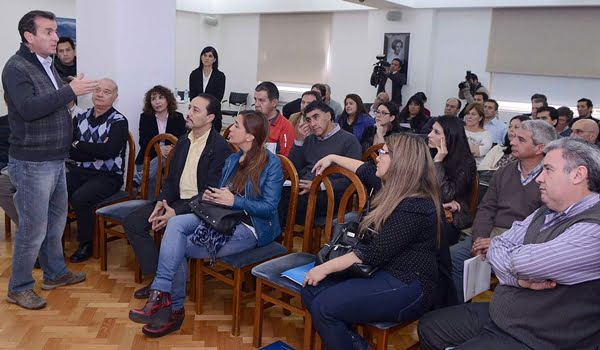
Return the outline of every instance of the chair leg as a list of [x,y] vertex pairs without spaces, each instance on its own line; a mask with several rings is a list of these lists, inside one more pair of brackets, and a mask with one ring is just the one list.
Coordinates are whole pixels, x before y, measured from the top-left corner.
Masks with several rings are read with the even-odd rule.
[[139,264],[136,259],[135,263],[134,280],[134,282],[139,284],[142,283],[142,273],[141,268]]
[[255,311],[254,319],[253,336],[253,347],[257,348],[261,347],[262,339],[262,331],[264,311],[264,307],[262,297],[263,284],[260,278],[256,278]]
[[195,282],[196,283],[195,290],[195,306],[196,314],[203,314],[204,294],[204,290],[205,274],[202,268],[204,263],[203,259],[196,262],[196,268],[195,275],[196,273]]
[[377,338],[376,350],[386,350],[387,348],[388,340],[389,336],[389,332],[388,330],[384,330],[382,331],[378,330],[375,334],[376,340]]
[[309,310],[305,310],[304,321],[304,334],[303,338],[304,340],[303,349],[306,350],[311,350],[312,344],[312,338],[313,334],[312,325],[311,314],[307,311]]
[[100,242],[99,235],[99,221],[98,217],[94,212],[94,228],[92,234],[93,243],[92,246],[92,255],[95,259],[99,258],[99,246]]
[[5,225],[5,238],[8,239],[11,237],[12,229],[11,220],[9,216],[5,213],[4,217]]
[[98,217],[94,211],[94,231],[92,231],[92,257],[94,257],[94,259],[98,259],[100,256],[100,250],[98,246],[100,245],[100,235],[99,231],[100,225],[98,222]]
[[188,295],[190,300],[195,300],[196,298],[196,282],[198,266],[197,265],[198,260],[193,258],[190,258],[188,264],[188,275],[189,279],[188,288]]
[[107,240],[105,228],[105,221],[104,219],[101,215],[99,218],[99,233],[100,265],[101,271],[106,271],[107,269]]
[[234,271],[233,282],[234,280],[233,293],[233,312],[232,319],[233,317],[232,334],[234,336],[239,336],[240,332],[240,325],[242,297],[242,290],[243,274],[241,269],[237,268]]

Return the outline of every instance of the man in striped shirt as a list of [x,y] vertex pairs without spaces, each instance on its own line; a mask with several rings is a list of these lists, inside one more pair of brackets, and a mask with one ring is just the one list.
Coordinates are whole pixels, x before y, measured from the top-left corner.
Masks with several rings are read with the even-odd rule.
[[600,343],[600,248],[600,149],[581,140],[563,138],[550,143],[545,147],[544,169],[536,180],[540,185],[541,198],[545,205],[520,222],[515,222],[510,230],[492,240],[486,256],[500,282],[490,303],[471,303],[432,312],[422,318],[419,323],[419,335],[422,349],[444,349],[448,347],[459,349],[596,349]]

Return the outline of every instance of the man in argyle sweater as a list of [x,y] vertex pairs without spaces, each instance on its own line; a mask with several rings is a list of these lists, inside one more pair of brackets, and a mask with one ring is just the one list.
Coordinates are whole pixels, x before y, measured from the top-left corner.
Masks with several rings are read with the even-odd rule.
[[69,156],[75,162],[68,165],[67,182],[69,201],[77,216],[79,249],[70,257],[70,261],[76,263],[88,260],[92,253],[92,239],[94,227],[94,210],[99,203],[119,191],[123,183],[123,176],[125,165],[125,152],[128,135],[128,123],[126,118],[112,106],[118,95],[118,87],[112,79],[102,79],[92,97],[94,107],[73,118],[73,141]]

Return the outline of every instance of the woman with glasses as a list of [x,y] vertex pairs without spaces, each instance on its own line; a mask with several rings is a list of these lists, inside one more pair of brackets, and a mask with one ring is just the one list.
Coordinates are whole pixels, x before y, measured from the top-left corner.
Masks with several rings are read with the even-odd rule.
[[400,132],[401,128],[399,124],[399,120],[397,117],[398,109],[394,103],[390,102],[386,102],[379,105],[376,111],[375,124],[367,128],[364,132],[361,140],[361,144],[363,153],[370,147],[374,145],[384,143],[384,138],[394,133]]
[[[438,278],[437,245],[439,241],[441,206],[438,186],[433,162],[425,142],[417,135],[400,133],[386,137],[384,146],[379,152],[377,165],[335,155],[324,157],[313,167],[317,175],[333,163],[354,171],[368,189],[373,189],[375,193],[371,200],[370,210],[360,221],[359,232],[374,232],[370,240],[362,243],[352,252],[315,267],[306,274],[301,294],[303,304],[311,314],[313,324],[327,349],[366,349],[366,341],[353,330],[352,325],[367,322],[399,322],[417,319],[435,303]],[[345,269],[355,263],[363,263],[380,268],[369,278],[342,278],[329,275]]]
[[158,267],[148,301],[143,308],[131,310],[128,317],[133,321],[144,324],[143,333],[150,337],[159,337],[175,331],[181,327],[185,315],[184,306],[187,269],[187,258],[215,258],[235,254],[271,243],[281,232],[277,211],[283,184],[283,173],[279,158],[265,149],[265,142],[269,134],[269,122],[262,113],[253,111],[243,111],[235,119],[234,126],[230,129],[229,142],[237,146],[241,151],[231,155],[225,160],[218,188],[207,188],[202,195],[202,200],[237,210],[244,210],[247,215],[235,227],[232,233],[218,232],[211,227],[194,214],[176,215],[169,220],[161,244]]

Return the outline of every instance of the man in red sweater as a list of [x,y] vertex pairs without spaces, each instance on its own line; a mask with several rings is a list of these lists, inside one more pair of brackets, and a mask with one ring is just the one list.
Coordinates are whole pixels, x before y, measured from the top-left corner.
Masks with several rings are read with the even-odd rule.
[[277,154],[281,154],[287,157],[293,145],[295,137],[295,132],[294,128],[288,120],[276,109],[279,101],[279,92],[277,87],[273,82],[266,81],[261,83],[255,88],[254,99],[256,111],[261,112],[267,116],[270,124],[270,131],[267,145],[270,150],[275,149]]

